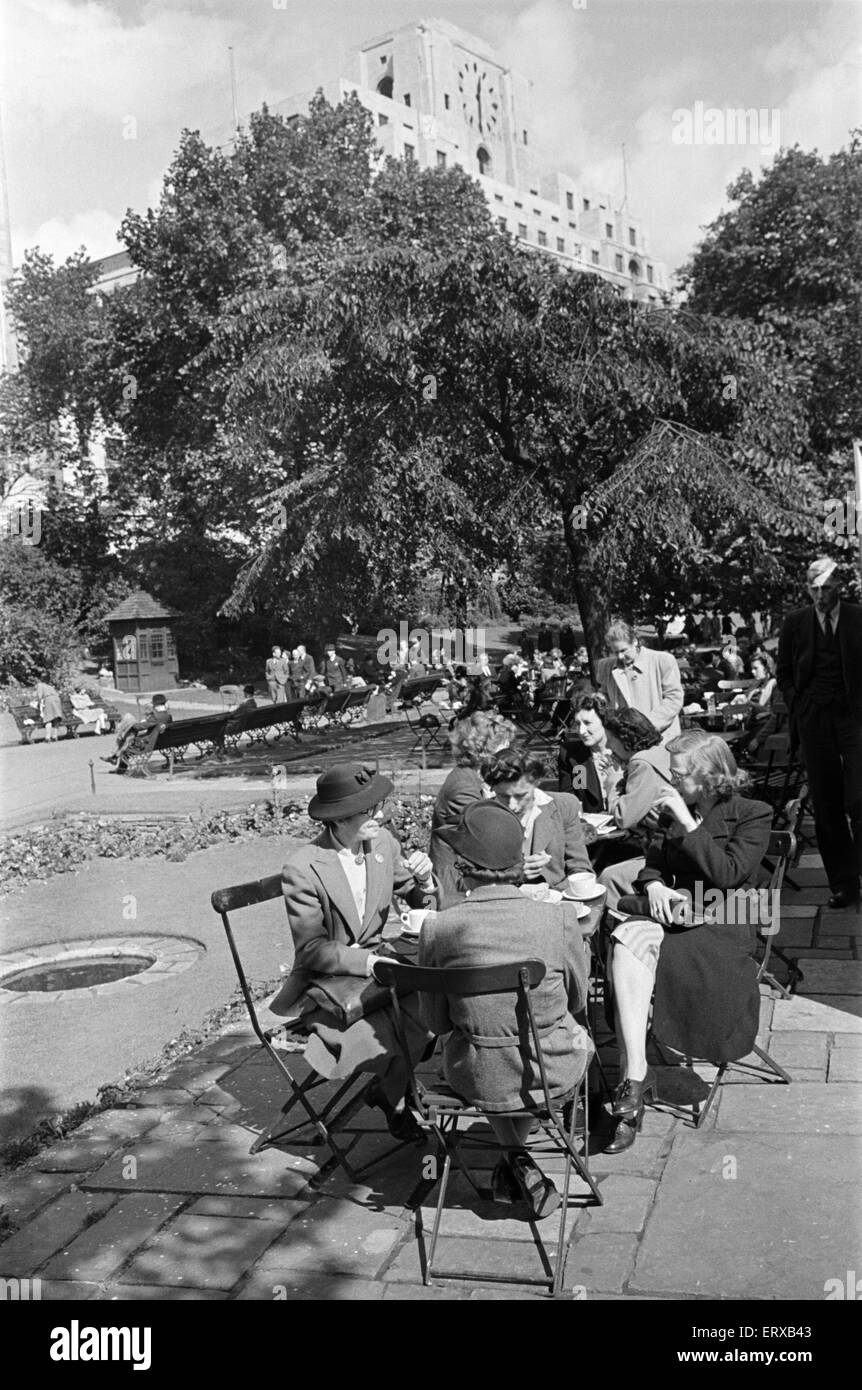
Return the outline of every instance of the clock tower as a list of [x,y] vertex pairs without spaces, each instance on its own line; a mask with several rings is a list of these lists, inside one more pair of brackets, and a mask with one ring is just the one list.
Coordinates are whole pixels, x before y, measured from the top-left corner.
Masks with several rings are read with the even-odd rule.
[[436,148],[446,152],[448,161],[460,164],[465,170],[526,189],[532,178],[530,134],[530,84],[525,77],[503,66],[483,41],[442,20],[414,24],[361,46],[354,71],[361,85],[416,111],[417,137],[435,142]]

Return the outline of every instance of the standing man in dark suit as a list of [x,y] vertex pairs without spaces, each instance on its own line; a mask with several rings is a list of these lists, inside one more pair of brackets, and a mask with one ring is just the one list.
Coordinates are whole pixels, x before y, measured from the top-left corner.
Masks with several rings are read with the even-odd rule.
[[786,617],[780,633],[776,679],[789,709],[791,745],[801,747],[814,814],[818,844],[831,887],[830,907],[840,908],[859,903],[862,864],[862,607],[841,600],[834,561],[820,557],[807,570],[807,587],[813,606],[795,610]]

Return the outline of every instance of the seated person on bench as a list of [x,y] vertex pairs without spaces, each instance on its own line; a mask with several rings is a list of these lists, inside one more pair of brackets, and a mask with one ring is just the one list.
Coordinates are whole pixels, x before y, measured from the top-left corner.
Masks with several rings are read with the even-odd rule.
[[[451,969],[501,965],[531,959],[543,960],[548,972],[531,995],[552,1097],[563,1100],[572,1095],[585,1073],[593,1048],[587,1034],[572,1017],[585,1006],[588,980],[587,958],[574,904],[552,905],[527,899],[517,888],[524,878],[523,829],[518,816],[495,801],[476,800],[468,804],[458,825],[437,832],[453,849],[459,875],[469,893],[465,900],[424,920],[419,944],[419,966]],[[448,1034],[444,1046],[444,1075],[452,1090],[485,1113],[506,1156],[493,1171],[492,1187],[497,1200],[525,1201],[534,1218],[547,1217],[560,1203],[554,1183],[542,1173],[523,1146],[534,1122],[528,1111],[544,1104],[540,1075],[526,1023],[517,1013],[517,994],[466,996],[421,995],[421,1018],[433,1033]],[[526,1111],[514,1118],[505,1111]]]
[[162,694],[153,694],[151,704],[151,711],[142,719],[137,719],[130,715],[124,716],[117,728],[117,740],[115,752],[102,760],[116,765],[115,772],[122,774],[127,770],[128,752],[138,735],[159,726],[165,726],[173,722],[173,717],[167,707],[166,697]]
[[[317,791],[308,808],[310,818],[323,822],[323,832],[315,841],[295,849],[283,867],[283,893],[296,953],[291,973],[269,1008],[280,1016],[299,1017],[312,1035],[304,1055],[312,1069],[329,1079],[345,1079],[358,1071],[369,1071],[377,1078],[366,1100],[384,1110],[391,1132],[400,1138],[414,1137],[418,1127],[402,1104],[408,1079],[407,1066],[400,1052],[390,1008],[385,1006],[345,1027],[313,997],[315,981],[330,977],[354,977],[357,987],[371,975],[376,958],[392,954],[381,940],[394,892],[416,909],[436,906],[438,893],[429,856],[417,850],[403,859],[399,844],[380,822],[383,803],[393,790],[391,782],[370,768],[352,763],[337,765],[318,778]],[[418,1001],[401,1001],[411,1047],[420,1057],[431,1039],[418,1021]]]

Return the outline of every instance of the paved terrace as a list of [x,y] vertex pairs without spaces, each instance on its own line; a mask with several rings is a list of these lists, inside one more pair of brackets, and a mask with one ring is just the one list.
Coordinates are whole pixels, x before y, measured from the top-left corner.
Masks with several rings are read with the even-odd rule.
[[[41,1278],[43,1299],[128,1300],[322,1299],[403,1300],[533,1298],[546,1296],[525,1284],[501,1288],[481,1276],[502,1271],[524,1277],[541,1269],[530,1229],[510,1207],[472,1203],[455,1183],[440,1250],[442,1260],[468,1262],[479,1272],[471,1283],[422,1288],[422,1226],[428,1229],[429,1201],[420,1181],[423,1147],[404,1148],[354,1185],[336,1171],[314,1186],[325,1156],[310,1144],[249,1156],[249,1146],[281,1100],[278,1073],[241,1025],[175,1065],[123,1107],[105,1112],[4,1180],[3,1195],[11,1233],[0,1247],[2,1275]],[[820,860],[806,854],[796,877],[801,889],[786,895],[782,944],[798,956],[806,977],[796,998],[777,1001],[763,991],[760,1043],[793,1074],[793,1085],[772,1084],[744,1070],[729,1073],[709,1121],[700,1132],[662,1106],[648,1110],[641,1136],[629,1152],[591,1159],[606,1201],[602,1208],[572,1207],[564,1296],[601,1300],[824,1300],[826,1282],[862,1268],[857,1184],[862,1106],[862,971],[858,956],[860,915],[829,911]],[[664,1100],[704,1096],[711,1071],[661,1067],[658,1084]],[[353,1157],[358,1166],[392,1143],[368,1111],[356,1117]],[[55,1026],[52,1046],[66,1048],[70,1034]],[[602,1052],[610,1068],[615,1054],[603,1036]],[[540,1228],[550,1239],[553,1217]]]

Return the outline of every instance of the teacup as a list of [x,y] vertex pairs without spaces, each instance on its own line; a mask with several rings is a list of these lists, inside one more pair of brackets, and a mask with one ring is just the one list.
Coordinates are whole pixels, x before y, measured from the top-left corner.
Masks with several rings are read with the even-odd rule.
[[579,900],[585,900],[599,896],[604,890],[603,886],[599,883],[596,875],[590,872],[579,872],[568,875],[567,880],[567,894]]
[[402,934],[406,936],[418,936],[425,919],[428,914],[428,909],[422,909],[420,910],[405,910],[400,913],[400,918],[402,925]]

